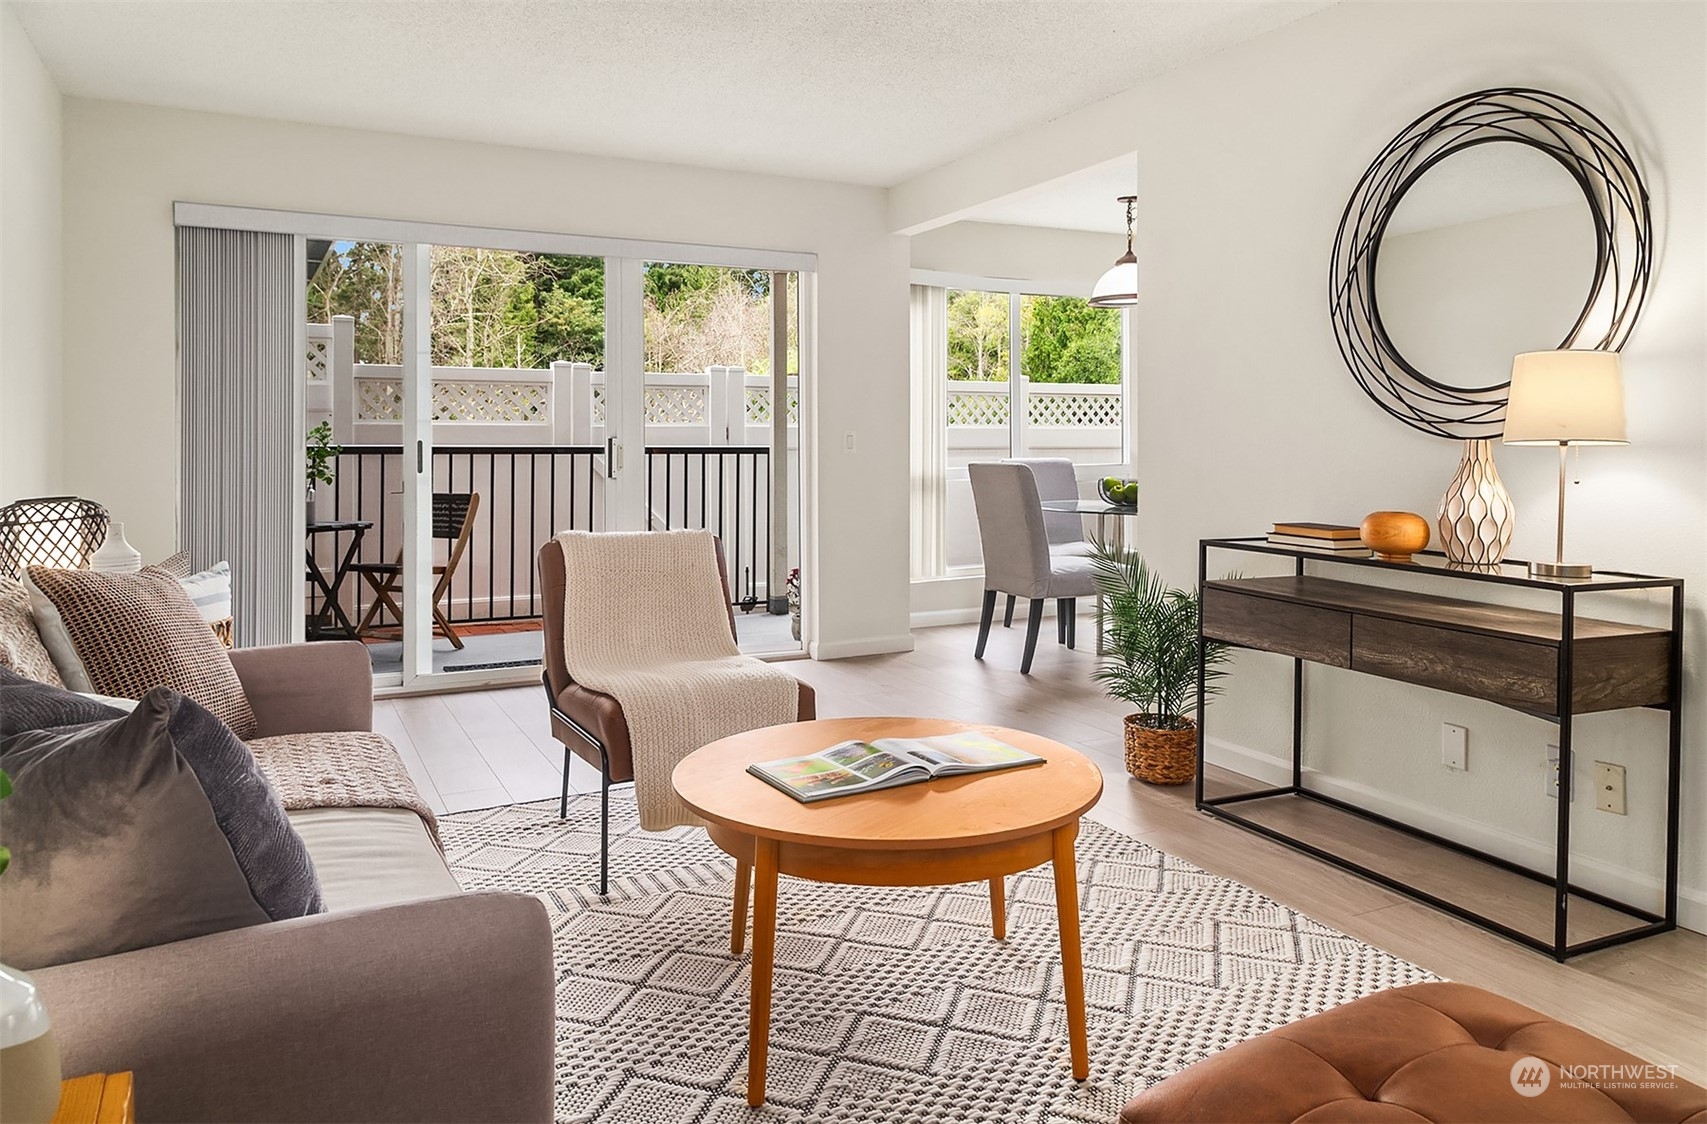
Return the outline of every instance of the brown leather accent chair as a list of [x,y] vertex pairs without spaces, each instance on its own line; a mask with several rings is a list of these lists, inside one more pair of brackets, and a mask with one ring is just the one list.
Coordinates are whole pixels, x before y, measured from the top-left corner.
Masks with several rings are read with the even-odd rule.
[[[599,769],[601,777],[601,840],[599,893],[608,893],[609,843],[609,786],[633,781],[632,747],[627,720],[618,701],[610,695],[585,688],[571,679],[567,670],[563,642],[566,565],[561,546],[554,537],[540,548],[537,557],[542,593],[544,661],[543,680],[549,703],[553,736],[564,745],[563,786],[560,801],[560,819],[567,816],[570,755],[578,756]],[[798,721],[815,719],[815,691],[805,682],[799,684]],[[726,606],[731,602],[726,563],[719,544],[717,558]],[[732,607],[728,612],[731,635],[736,634]]]
[[1575,1028],[1487,991],[1462,984],[1437,981],[1381,991],[1245,1041],[1198,1062],[1132,1098],[1119,1114],[1120,1124],[1215,1122],[1426,1122],[1596,1121],[1693,1122],[1707,1120],[1707,1091]]

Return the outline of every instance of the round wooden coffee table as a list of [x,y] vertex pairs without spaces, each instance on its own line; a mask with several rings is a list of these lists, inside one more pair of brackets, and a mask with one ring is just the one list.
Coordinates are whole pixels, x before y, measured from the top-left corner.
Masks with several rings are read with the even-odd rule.
[[[1075,750],[1033,734],[1000,727],[930,719],[873,717],[824,720],[764,728],[713,742],[685,758],[674,770],[673,786],[686,805],[708,822],[710,839],[737,860],[731,936],[732,952],[743,950],[749,880],[753,883],[753,952],[749,1031],[748,1103],[757,1107],[764,1099],[779,874],[832,883],[880,886],[924,886],[989,881],[994,938],[1005,939],[1005,876],[1053,862],[1072,1072],[1079,1081],[1089,1076],[1074,844],[1080,818],[1099,798],[1103,782],[1098,768]],[[925,736],[976,729],[1046,758],[1045,764],[952,778],[803,804],[744,771],[749,764],[812,753],[842,741]]]

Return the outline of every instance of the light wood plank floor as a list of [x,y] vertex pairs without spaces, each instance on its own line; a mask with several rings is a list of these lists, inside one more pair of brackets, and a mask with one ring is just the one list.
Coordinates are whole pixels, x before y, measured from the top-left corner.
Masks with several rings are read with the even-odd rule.
[[[1123,769],[1120,718],[1127,708],[1103,697],[1089,678],[1094,661],[1089,650],[1069,652],[1042,637],[1031,677],[1017,674],[1023,629],[995,630],[985,662],[971,659],[975,631],[970,625],[918,630],[913,653],[817,663],[801,661],[783,665],[816,688],[822,717],[880,714],[935,716],[1005,725],[1037,732],[1078,748],[1103,767],[1107,788],[1092,818],[1223,876],[1234,878],[1335,928],[1391,951],[1447,978],[1482,986],[1582,1027],[1653,1062],[1677,1065],[1684,1077],[1707,1084],[1707,937],[1683,930],[1575,959],[1562,965],[1351,874],[1194,811],[1190,785],[1159,789],[1128,778]],[[563,749],[550,735],[543,691],[529,687],[376,702],[376,728],[393,738],[429,801],[445,812],[556,797]],[[572,791],[597,792],[597,772],[576,759],[570,773]]]

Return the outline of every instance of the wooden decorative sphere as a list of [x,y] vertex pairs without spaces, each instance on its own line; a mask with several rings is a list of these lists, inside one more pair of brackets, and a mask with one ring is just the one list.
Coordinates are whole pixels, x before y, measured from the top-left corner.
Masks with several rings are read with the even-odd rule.
[[1368,515],[1362,522],[1359,533],[1363,543],[1373,551],[1376,558],[1384,561],[1403,563],[1410,562],[1413,553],[1425,549],[1431,540],[1429,522],[1422,515],[1400,511],[1378,511]]

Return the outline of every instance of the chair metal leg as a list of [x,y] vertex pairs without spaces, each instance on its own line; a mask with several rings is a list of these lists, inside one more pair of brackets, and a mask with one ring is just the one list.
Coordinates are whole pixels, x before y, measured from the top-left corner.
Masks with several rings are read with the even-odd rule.
[[975,659],[981,660],[984,655],[993,615],[997,591],[988,588],[984,593],[981,611],[979,631],[975,649]]
[[1066,646],[1070,649],[1074,649],[1076,642],[1076,599],[1069,598],[1065,600],[1066,610]]
[[1003,622],[1003,628],[1011,627],[1015,608],[1016,598],[1014,594],[1007,594]]
[[565,745],[562,773],[562,784],[560,800],[560,811],[559,816],[560,820],[566,820],[567,814],[567,805],[570,783],[570,771],[572,756],[570,749]]
[[1039,633],[1045,602],[1043,598],[1032,598],[1029,602],[1029,609],[1026,639],[1021,667],[1022,674],[1029,674]]
[[1059,597],[1056,601],[1057,629],[1057,643],[1064,645],[1067,639],[1067,607],[1071,602],[1067,599]]
[[600,862],[600,883],[599,892],[602,897],[608,894],[609,840],[609,803],[610,779],[607,769],[601,775],[601,839]]

